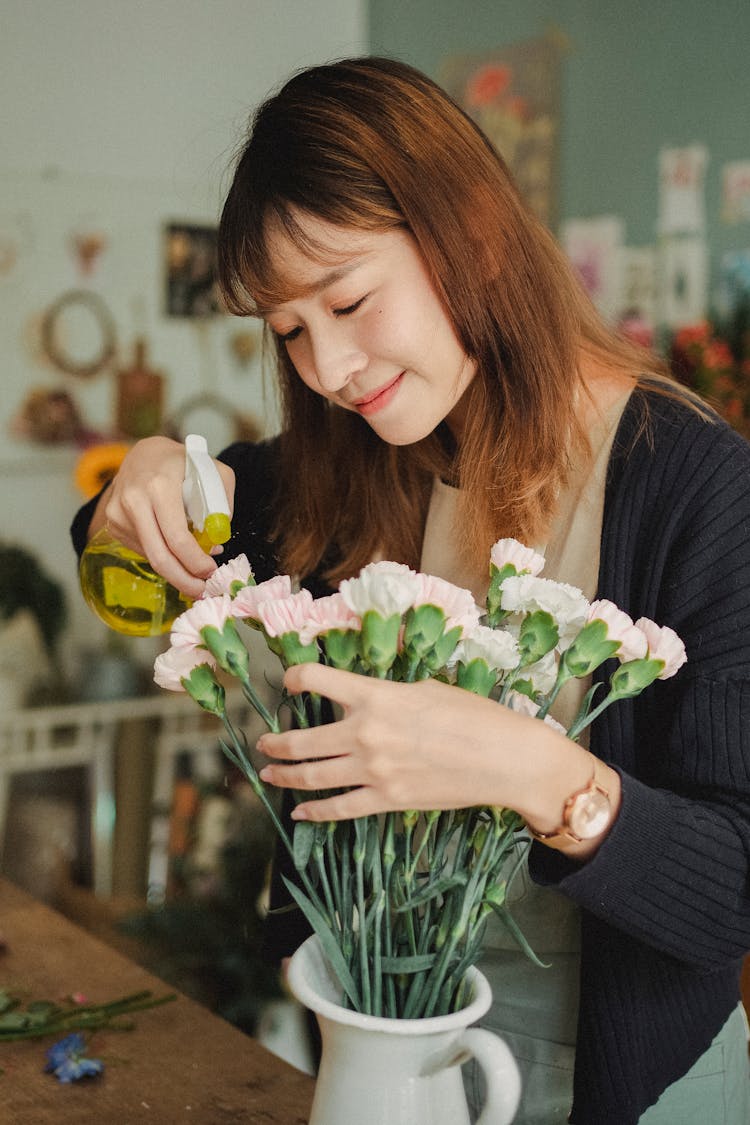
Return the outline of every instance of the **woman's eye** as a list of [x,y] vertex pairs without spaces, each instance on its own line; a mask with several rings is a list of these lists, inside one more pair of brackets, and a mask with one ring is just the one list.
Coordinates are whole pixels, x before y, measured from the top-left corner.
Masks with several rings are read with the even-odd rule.
[[366,295],[360,298],[360,299],[353,303],[344,307],[333,309],[333,314],[337,317],[349,315],[353,313],[363,304],[366,299]]
[[299,325],[285,333],[276,333],[279,340],[283,343],[288,343],[297,338],[301,331],[301,327]]

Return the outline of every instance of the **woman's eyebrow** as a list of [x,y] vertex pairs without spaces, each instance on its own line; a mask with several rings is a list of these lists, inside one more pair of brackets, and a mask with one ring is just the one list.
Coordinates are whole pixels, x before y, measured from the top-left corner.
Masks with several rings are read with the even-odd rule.
[[[296,297],[307,297],[316,295],[343,278],[352,272],[370,256],[364,255],[330,270],[308,285],[299,287],[289,299],[292,300]],[[278,310],[278,305],[266,306],[257,304],[257,313],[262,316],[268,316]]]

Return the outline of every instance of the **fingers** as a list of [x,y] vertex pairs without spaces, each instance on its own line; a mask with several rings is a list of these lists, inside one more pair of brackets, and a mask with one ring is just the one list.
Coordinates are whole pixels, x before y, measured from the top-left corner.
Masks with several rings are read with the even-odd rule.
[[357,771],[356,762],[349,756],[340,756],[290,765],[276,763],[265,766],[260,772],[261,779],[265,782],[281,788],[288,788],[307,791],[323,790],[348,787],[358,783],[361,779]]
[[321,695],[344,706],[350,706],[372,697],[372,693],[383,689],[387,685],[382,681],[317,663],[307,663],[292,666],[286,672],[284,678],[285,687],[292,695],[307,692]]
[[[217,566],[214,560],[200,548],[189,529],[182,499],[182,485],[185,469],[185,453],[183,444],[161,437],[139,441],[129,452],[96,513],[97,526],[106,523],[112,536],[131,549],[145,556],[155,571],[191,598],[201,597],[204,583]],[[234,473],[229,467],[216,462],[231,507],[234,491]]]
[[295,729],[277,734],[265,733],[257,740],[256,748],[267,757],[285,761],[301,761],[342,755],[346,747],[343,743],[338,724],[328,724],[323,726],[304,729]]
[[145,556],[155,571],[170,583],[191,598],[198,598],[202,594],[205,580],[217,564],[202,551],[189,531],[182,513],[182,527],[167,519],[167,528],[162,527],[156,512],[142,502],[130,515],[121,503],[115,503],[105,511],[107,524],[112,535],[132,549]]
[[363,786],[320,800],[298,804],[291,812],[292,819],[300,821],[325,822],[335,820],[353,819],[382,812],[390,811],[390,807],[379,800],[375,791],[367,786]]

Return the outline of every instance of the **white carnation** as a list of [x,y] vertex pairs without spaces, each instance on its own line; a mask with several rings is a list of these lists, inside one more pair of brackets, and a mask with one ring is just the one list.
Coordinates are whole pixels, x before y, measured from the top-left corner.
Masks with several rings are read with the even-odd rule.
[[506,631],[492,629],[485,626],[477,626],[470,634],[460,641],[453,655],[453,661],[466,664],[475,659],[484,659],[492,669],[509,671],[517,666],[519,658],[518,649],[515,639]]
[[526,614],[541,610],[550,614],[557,624],[561,636],[557,647],[562,651],[568,647],[585,623],[589,605],[588,601],[580,589],[567,584],[529,575],[510,576],[502,585],[501,606],[504,611]]
[[349,608],[361,618],[369,611],[374,611],[384,618],[402,614],[413,605],[420,586],[417,574],[406,565],[389,562],[377,562],[364,567],[357,578],[344,580],[340,583],[339,590]]
[[535,576],[539,574],[543,568],[545,560],[544,556],[525,546],[515,539],[511,538],[505,538],[497,541],[491,549],[490,558],[491,563],[500,570],[507,564],[513,565],[518,573],[527,572]]

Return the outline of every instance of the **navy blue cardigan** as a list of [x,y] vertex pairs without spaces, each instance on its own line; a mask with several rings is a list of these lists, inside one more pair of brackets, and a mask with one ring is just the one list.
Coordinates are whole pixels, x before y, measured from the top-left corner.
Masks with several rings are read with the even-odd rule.
[[[632,395],[619,426],[607,475],[598,595],[610,599],[634,617],[647,616],[676,630],[686,643],[688,662],[673,679],[655,684],[638,699],[613,706],[593,725],[591,749],[622,774],[623,798],[619,819],[595,857],[582,866],[537,843],[532,848],[529,867],[536,881],[557,886],[582,908],[581,993],[572,1120],[577,1125],[632,1125],[669,1084],[683,1075],[706,1049],[738,1002],[741,960],[750,945],[750,445],[720,421],[710,423],[676,401],[639,390]],[[233,535],[224,558],[246,552],[260,581],[277,571],[269,533],[275,480],[276,442],[232,445],[221,457],[236,470],[238,483]],[[284,913],[271,919],[268,939],[278,957],[291,952],[308,931]],[[74,541],[81,550],[91,508],[88,504],[73,524]],[[314,577],[308,584],[316,595],[326,590]],[[274,880],[273,901],[279,902],[279,879]]]

